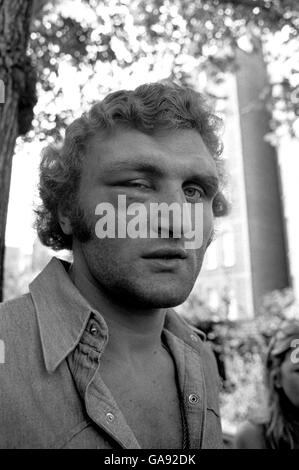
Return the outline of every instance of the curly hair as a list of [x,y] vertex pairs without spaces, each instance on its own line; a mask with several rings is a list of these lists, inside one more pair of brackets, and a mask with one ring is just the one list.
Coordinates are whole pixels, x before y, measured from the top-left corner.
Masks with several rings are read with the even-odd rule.
[[[76,226],[80,231],[81,241],[88,239],[89,229],[83,225],[84,215],[79,205],[78,194],[82,163],[87,151],[87,146],[93,136],[101,134],[105,137],[116,128],[135,129],[150,135],[161,129],[194,129],[199,132],[205,144],[216,162],[220,179],[222,174],[221,163],[222,143],[219,132],[223,121],[214,114],[203,95],[189,88],[182,87],[173,83],[159,82],[140,86],[132,91],[123,90],[111,93],[102,101],[96,102],[87,113],[83,113],[81,117],[73,121],[66,130],[65,137],[62,145],[49,145],[43,152],[40,167],[40,176],[39,193],[41,200],[41,204],[36,211],[36,229],[41,242],[55,250],[66,249],[72,250],[72,236],[64,234],[60,226],[58,218],[58,207],[68,212],[75,233]],[[226,200],[220,191],[213,202],[213,211],[215,216],[225,215],[227,209]]]
[[275,449],[284,448],[294,448],[294,436],[295,432],[293,426],[293,417],[289,415],[286,404],[287,400],[283,390],[277,387],[276,380],[280,370],[281,366],[284,361],[287,354],[291,349],[291,343],[293,339],[299,339],[299,322],[294,321],[286,324],[282,327],[272,339],[268,349],[266,361],[266,383],[268,391],[268,418],[265,423],[267,440],[271,448]]

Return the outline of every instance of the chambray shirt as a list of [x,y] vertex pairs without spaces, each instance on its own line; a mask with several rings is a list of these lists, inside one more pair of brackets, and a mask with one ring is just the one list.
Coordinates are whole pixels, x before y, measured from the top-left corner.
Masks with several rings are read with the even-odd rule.
[[[109,390],[101,378],[100,360],[108,340],[108,328],[101,314],[90,306],[69,278],[65,263],[54,257],[46,267],[29,286],[29,293],[0,305],[0,337],[5,347],[5,355],[0,364],[0,448],[57,448],[140,449],[138,437],[133,433],[113,396],[113,390]],[[166,313],[163,334],[175,364],[186,432],[187,449],[222,448],[222,438],[218,402],[219,381],[215,361],[212,354],[204,342],[204,335],[191,329],[172,309]]]

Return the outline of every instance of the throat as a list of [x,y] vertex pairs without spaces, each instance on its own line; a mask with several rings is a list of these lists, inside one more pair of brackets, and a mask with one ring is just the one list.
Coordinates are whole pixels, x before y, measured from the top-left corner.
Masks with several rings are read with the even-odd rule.
[[161,348],[162,340],[161,342],[162,333],[164,325],[165,313],[161,312],[161,313],[151,317],[136,318],[135,315],[128,318],[121,315],[120,316],[105,314],[103,316],[107,324],[109,332],[109,340],[107,346],[107,352],[119,357],[125,357],[128,359],[131,357],[148,358],[156,354]]

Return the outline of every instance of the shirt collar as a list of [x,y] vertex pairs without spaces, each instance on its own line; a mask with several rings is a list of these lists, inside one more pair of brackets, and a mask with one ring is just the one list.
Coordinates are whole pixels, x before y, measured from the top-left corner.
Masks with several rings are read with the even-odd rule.
[[[80,293],[71,280],[67,272],[70,264],[55,257],[53,257],[46,267],[34,280],[29,286],[30,291],[36,311],[45,363],[48,372],[54,372],[58,366],[71,352],[78,344],[87,325],[90,315],[94,311],[87,301]],[[200,330],[192,329],[173,309],[169,309],[166,314],[164,328],[168,330],[200,353],[200,342],[198,335],[203,341],[205,336]],[[107,326],[103,318],[98,312],[94,312],[105,330],[108,331]]]
[[206,341],[206,336],[204,332],[189,324],[176,312],[172,309],[168,309],[165,319],[164,328],[171,332],[172,334],[180,339],[198,352],[200,353],[201,349],[202,342]]
[[42,346],[46,367],[49,372],[53,372],[75,347],[78,343],[86,327],[89,318],[92,311],[91,307],[72,282],[66,270],[70,264],[54,257],[52,259],[44,269],[34,280],[29,286],[30,291],[36,311],[40,332]]

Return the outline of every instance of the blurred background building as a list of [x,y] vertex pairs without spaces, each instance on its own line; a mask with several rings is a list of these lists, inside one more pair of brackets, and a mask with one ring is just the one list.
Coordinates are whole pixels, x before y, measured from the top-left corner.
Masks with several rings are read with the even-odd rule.
[[263,139],[269,130],[269,117],[267,111],[261,104],[260,96],[266,84],[266,72],[264,62],[258,54],[248,54],[240,51],[238,59],[240,66],[236,74],[227,77],[224,146],[224,154],[228,176],[228,186],[232,209],[229,215],[221,219],[217,224],[216,239],[208,249],[204,264],[196,288],[212,310],[219,311],[222,305],[224,318],[233,319],[251,317],[258,309],[264,295],[271,291],[288,287],[291,283],[288,256],[288,248],[285,217],[283,209],[283,198],[279,164],[275,148]]

